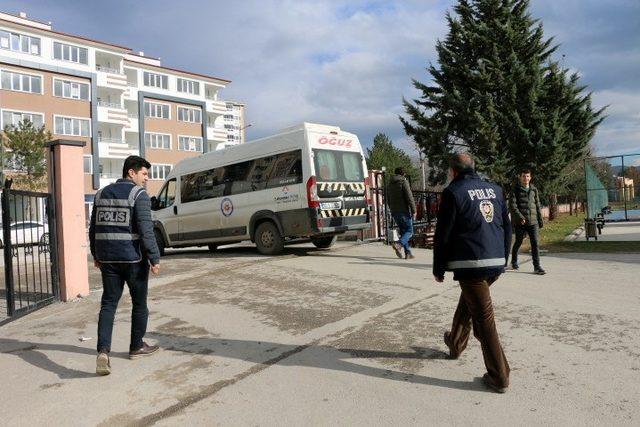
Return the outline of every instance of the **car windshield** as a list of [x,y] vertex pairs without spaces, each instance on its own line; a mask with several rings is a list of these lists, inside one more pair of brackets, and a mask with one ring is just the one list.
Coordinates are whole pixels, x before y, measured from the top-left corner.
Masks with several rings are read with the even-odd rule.
[[362,158],[361,153],[314,149],[313,151],[315,168],[318,181],[324,182],[331,181],[360,182],[364,180],[364,172],[362,166]]

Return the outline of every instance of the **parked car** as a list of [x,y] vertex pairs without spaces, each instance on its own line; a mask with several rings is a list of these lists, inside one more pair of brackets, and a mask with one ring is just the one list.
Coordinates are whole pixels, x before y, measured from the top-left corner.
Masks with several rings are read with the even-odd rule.
[[[14,246],[41,245],[49,244],[48,224],[37,221],[19,221],[11,223],[10,228],[11,244]],[[4,235],[0,235],[0,247],[4,247]]]

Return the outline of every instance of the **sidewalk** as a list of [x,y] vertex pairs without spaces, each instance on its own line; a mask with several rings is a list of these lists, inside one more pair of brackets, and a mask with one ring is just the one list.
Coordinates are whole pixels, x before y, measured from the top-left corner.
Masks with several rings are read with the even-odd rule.
[[188,251],[163,258],[163,274],[151,280],[149,340],[163,347],[159,355],[132,361],[127,359],[131,307],[128,295],[120,302],[114,334],[111,376],[95,376],[96,327],[100,290],[94,290],[88,299],[66,304],[56,304],[0,328],[0,372],[3,394],[0,407],[5,425],[422,425],[560,425],[637,424],[640,420],[640,320],[639,254],[609,255],[605,261],[578,254],[542,257],[547,276],[527,274],[533,267],[525,255],[519,272],[507,272],[492,288],[498,329],[513,371],[510,392],[502,396],[487,391],[480,381],[484,370],[479,344],[473,338],[460,360],[447,360],[441,333],[449,327],[460,291],[448,275],[444,285],[435,284],[431,275],[431,251],[419,250],[414,261],[397,260],[391,249],[380,244],[345,246],[325,252],[304,245],[287,249],[287,256],[271,258],[261,256],[251,249],[232,249],[213,255],[203,251]]

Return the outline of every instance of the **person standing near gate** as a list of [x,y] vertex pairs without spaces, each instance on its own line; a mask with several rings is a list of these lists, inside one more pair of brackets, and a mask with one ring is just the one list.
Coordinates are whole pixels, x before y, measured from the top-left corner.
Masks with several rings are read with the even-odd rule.
[[532,258],[534,267],[534,273],[541,275],[546,274],[545,270],[541,267],[538,244],[539,240],[539,229],[543,227],[543,218],[540,205],[538,191],[531,183],[532,175],[530,169],[525,169],[520,172],[519,179],[511,194],[509,202],[513,222],[515,231],[515,240],[512,251],[512,258],[511,265],[513,270],[519,270],[518,257],[518,252],[523,241],[525,233],[529,236],[531,247]]
[[143,338],[146,332],[148,318],[147,297],[149,269],[156,275],[159,271],[160,253],[154,236],[149,197],[144,189],[151,164],[140,156],[129,156],[124,162],[122,178],[98,191],[95,196],[89,231],[91,253],[94,259],[94,265],[102,271],[103,292],[99,316],[96,373],[107,376],[111,371],[109,356],[115,312],[126,281],[132,300],[132,320],[129,353],[129,358],[133,359],[155,353],[159,348],[144,342]]
[[393,242],[392,246],[399,259],[403,257],[402,249],[404,249],[404,255],[405,259],[411,259],[415,258],[410,249],[409,241],[413,234],[413,220],[415,217],[416,207],[411,189],[403,168],[398,167],[390,181],[387,191],[387,203],[399,230],[399,241]]
[[450,172],[453,176],[452,182],[443,191],[437,218],[434,240],[433,273],[436,282],[443,283],[446,271],[453,271],[453,279],[459,282],[461,294],[453,319],[451,330],[444,333],[444,342],[448,346],[451,359],[457,359],[467,346],[470,331],[472,326],[474,335],[480,342],[487,372],[482,379],[488,387],[499,393],[505,393],[509,384],[510,369],[497,333],[489,288],[504,271],[508,258],[511,236],[511,226],[502,189],[498,186],[480,179],[474,170],[474,162],[469,154],[460,153],[453,156],[450,163]]

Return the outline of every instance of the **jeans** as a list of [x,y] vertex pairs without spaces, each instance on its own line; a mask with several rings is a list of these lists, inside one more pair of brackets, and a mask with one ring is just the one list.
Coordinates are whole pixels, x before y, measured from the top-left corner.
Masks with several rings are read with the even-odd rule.
[[105,263],[101,265],[101,270],[103,285],[103,292],[99,317],[97,350],[109,352],[111,348],[112,334],[115,313],[124,288],[124,283],[127,283],[132,301],[132,315],[130,345],[130,351],[139,350],[143,345],[143,338],[146,332],[148,318],[147,297],[148,288],[149,266],[147,260],[137,263]]
[[510,368],[499,339],[495,323],[494,315],[489,288],[499,277],[460,280],[461,294],[453,320],[450,336],[453,347],[457,354],[461,354],[467,345],[471,329],[481,345],[485,366],[493,384],[499,387],[508,387],[509,381]]
[[539,228],[537,224],[533,225],[515,225],[515,239],[512,251],[512,266],[518,266],[518,252],[523,241],[525,234],[528,234],[530,240],[532,256],[534,268],[541,268],[538,244],[539,240]]
[[393,213],[392,215],[395,221],[398,226],[398,230],[400,237],[399,242],[402,246],[404,248],[405,254],[411,254],[411,250],[409,245],[409,241],[413,235],[413,222],[411,214],[407,213]]

